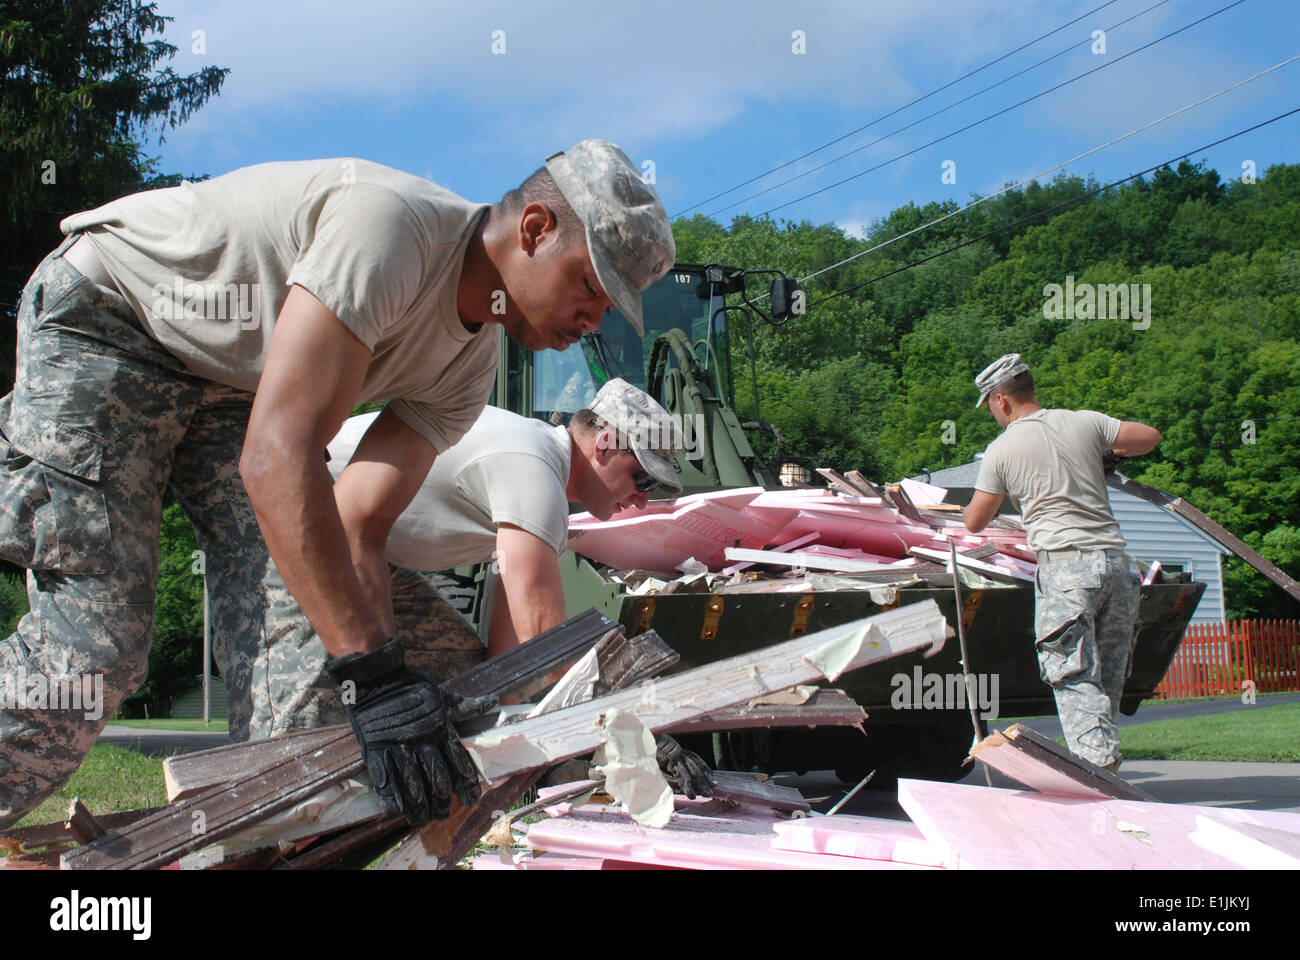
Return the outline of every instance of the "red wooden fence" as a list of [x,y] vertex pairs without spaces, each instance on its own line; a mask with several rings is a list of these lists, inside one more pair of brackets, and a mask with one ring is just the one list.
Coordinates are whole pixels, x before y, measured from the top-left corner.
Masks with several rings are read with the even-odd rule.
[[1300,620],[1254,620],[1193,625],[1188,628],[1162,681],[1155,690],[1156,699],[1241,695],[1249,690],[1260,693],[1300,691]]

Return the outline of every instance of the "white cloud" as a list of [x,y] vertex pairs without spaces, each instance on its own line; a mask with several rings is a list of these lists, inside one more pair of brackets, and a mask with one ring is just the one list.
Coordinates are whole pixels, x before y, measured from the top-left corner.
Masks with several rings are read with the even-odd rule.
[[[1008,49],[1007,35],[1033,36],[1047,23],[1068,19],[1069,2],[1005,4],[980,0],[955,5],[938,0],[886,5],[841,1],[800,9],[780,0],[622,4],[568,0],[458,4],[389,0],[321,0],[307,4],[234,0],[177,0],[163,11],[175,18],[167,37],[181,48],[174,67],[187,72],[209,62],[233,69],[220,95],[192,121],[186,136],[239,128],[270,129],[284,116],[329,105],[366,105],[376,110],[455,104],[473,111],[480,125],[472,150],[531,156],[600,131],[636,152],[665,139],[698,137],[766,104],[806,102],[865,112],[881,103],[900,104],[918,92],[906,78],[927,63],[948,76]],[[206,55],[190,54],[191,31],[205,30]],[[806,54],[792,53],[794,30],[803,30]],[[504,31],[505,55],[493,55],[494,30]]]

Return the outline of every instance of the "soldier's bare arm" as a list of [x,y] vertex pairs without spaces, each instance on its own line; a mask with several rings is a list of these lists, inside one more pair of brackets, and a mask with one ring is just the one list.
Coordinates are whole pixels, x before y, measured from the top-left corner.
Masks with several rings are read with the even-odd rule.
[[540,538],[518,527],[503,523],[498,526],[496,559],[501,586],[494,601],[489,630],[488,657],[495,656],[565,621],[564,590],[555,549]]
[[1158,430],[1141,422],[1123,421],[1112,448],[1115,454],[1122,457],[1134,457],[1148,453],[1158,445],[1162,438]]
[[386,408],[370,426],[334,486],[335,499],[348,543],[352,563],[373,607],[379,614],[388,636],[394,633],[390,575],[385,553],[389,535],[396,520],[418,491],[435,459],[434,446]]
[[355,404],[370,360],[370,351],[313,295],[298,285],[292,286],[276,323],[250,417],[239,469],[268,547],[285,582],[333,657],[379,648],[389,635],[353,570],[323,451]]
[[1004,494],[993,494],[976,489],[970,502],[964,510],[963,515],[964,522],[969,532],[976,533],[984,529],[997,513],[1004,498]]

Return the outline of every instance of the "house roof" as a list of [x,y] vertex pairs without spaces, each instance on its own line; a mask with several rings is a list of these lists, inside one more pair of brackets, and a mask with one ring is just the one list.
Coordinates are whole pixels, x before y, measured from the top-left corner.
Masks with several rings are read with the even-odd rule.
[[[924,474],[911,478],[921,482],[926,482],[948,489],[973,489],[977,479],[981,462],[977,460],[966,464],[930,472],[928,477]],[[1225,555],[1231,552],[1189,521],[1120,490],[1108,489],[1108,493],[1112,500],[1120,498],[1149,509],[1154,516],[1179,525],[1214,547],[1220,553]]]
[[917,481],[924,482],[951,489],[956,488],[973,488],[977,479],[980,467],[980,461],[975,461],[970,463],[931,472],[928,477],[923,474],[912,478]]

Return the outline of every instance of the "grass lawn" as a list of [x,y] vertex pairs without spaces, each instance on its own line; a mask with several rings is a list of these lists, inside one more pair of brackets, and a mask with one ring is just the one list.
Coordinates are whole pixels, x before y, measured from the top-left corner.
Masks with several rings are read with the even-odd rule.
[[214,719],[206,726],[201,719],[161,718],[155,719],[111,719],[109,724],[146,729],[171,730],[198,732],[228,732],[228,726],[227,718]]
[[1121,748],[1126,759],[1282,762],[1300,762],[1300,703],[1274,706],[1242,706],[1240,710],[1200,717],[1163,720],[1120,727]]
[[64,819],[72,797],[79,797],[93,815],[141,807],[161,805],[167,803],[161,759],[154,757],[146,757],[133,751],[114,746],[96,745],[91,750],[76,773],[64,785],[20,822],[17,826],[27,826]]

